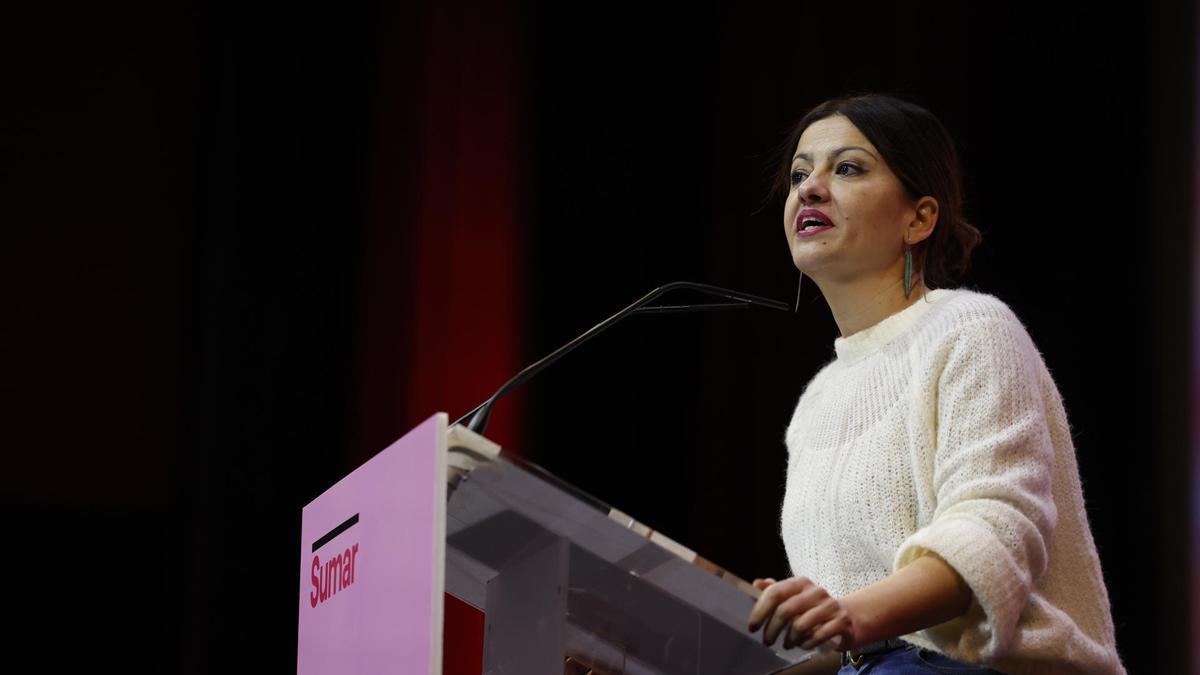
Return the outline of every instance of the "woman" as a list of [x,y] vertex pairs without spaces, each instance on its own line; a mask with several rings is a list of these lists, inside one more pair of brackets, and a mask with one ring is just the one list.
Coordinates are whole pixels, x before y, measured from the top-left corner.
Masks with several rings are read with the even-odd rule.
[[832,100],[810,111],[798,124],[787,147],[785,229],[795,266],[821,289],[840,330],[835,357],[805,387],[785,436],[790,459],[780,527],[795,578],[755,580],[762,593],[750,616],[750,631],[762,629],[764,642],[840,651],[841,672],[1124,673],[1116,650],[1108,598],[1086,516],[1070,430],[1057,389],[1023,326],[1005,304],[985,294],[940,288],[964,269],[980,234],[963,219],[960,176],[953,143],[937,119],[916,105],[878,94]]

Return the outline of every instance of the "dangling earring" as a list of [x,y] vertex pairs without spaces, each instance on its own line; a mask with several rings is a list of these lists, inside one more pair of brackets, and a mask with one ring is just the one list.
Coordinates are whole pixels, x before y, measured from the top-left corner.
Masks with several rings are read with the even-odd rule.
[[804,276],[802,272],[799,275],[796,298],[795,304],[794,313],[799,313],[799,305],[800,301],[802,284]]
[[903,278],[905,298],[909,299],[912,289],[912,278],[913,266],[911,246],[906,243],[904,267],[904,278]]

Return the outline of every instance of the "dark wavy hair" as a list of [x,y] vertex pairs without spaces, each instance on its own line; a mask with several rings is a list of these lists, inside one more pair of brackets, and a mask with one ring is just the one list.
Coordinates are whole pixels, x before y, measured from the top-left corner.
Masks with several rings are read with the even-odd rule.
[[964,203],[960,164],[953,140],[937,118],[921,106],[884,94],[861,94],[832,99],[818,105],[801,118],[789,135],[783,147],[772,190],[777,197],[786,197],[790,189],[790,171],[793,155],[803,132],[816,121],[837,115],[845,116],[875,146],[913,201],[925,195],[935,198],[939,206],[939,217],[933,233],[913,248],[926,287],[933,288],[956,283],[969,269],[971,254],[982,238],[978,229],[966,221],[963,213]]

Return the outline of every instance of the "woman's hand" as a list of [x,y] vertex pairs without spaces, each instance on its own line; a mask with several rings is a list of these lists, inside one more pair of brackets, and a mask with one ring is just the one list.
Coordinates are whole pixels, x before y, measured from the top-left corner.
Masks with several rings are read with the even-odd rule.
[[770,646],[783,634],[783,649],[799,646],[805,649],[813,649],[827,643],[835,649],[846,650],[858,645],[855,619],[848,607],[805,577],[794,577],[780,582],[773,579],[755,579],[753,585],[763,591],[749,616],[749,628],[752,633],[763,627],[763,643]]
[[831,597],[825,590],[804,577],[796,577],[779,582],[772,579],[756,579],[753,585],[763,591],[752,611],[749,620],[751,633],[764,626],[763,644],[771,645],[783,634],[785,648],[798,645],[809,650],[825,644],[843,652],[875,641],[905,635],[959,617],[969,609],[973,596],[970,588],[951,566],[933,552],[926,551],[910,563],[880,581],[836,599]]

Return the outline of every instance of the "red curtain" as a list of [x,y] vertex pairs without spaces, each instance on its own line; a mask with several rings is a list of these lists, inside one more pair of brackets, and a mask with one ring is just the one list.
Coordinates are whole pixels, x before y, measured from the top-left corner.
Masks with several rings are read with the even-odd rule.
[[[436,411],[447,411],[454,419],[479,403],[522,367],[522,319],[520,83],[516,54],[516,22],[499,2],[492,0],[467,6],[430,3],[422,22],[419,46],[387,52],[379,57],[407,60],[402,64],[380,63],[376,119],[364,290],[364,315],[359,412],[359,449],[363,460]],[[508,449],[520,446],[520,403],[506,400],[487,432]]]
[[[364,291],[358,449],[360,462],[436,411],[449,412],[452,421],[486,398],[522,366],[522,285],[520,95],[516,21],[502,3],[493,0],[477,3],[428,3],[417,32],[395,19],[396,38],[415,37],[415,42],[383,49],[379,58],[371,192]],[[446,605],[444,673],[480,673],[482,660],[482,614],[448,596]],[[494,416],[487,435],[509,449],[520,447],[520,402],[507,400]]]

